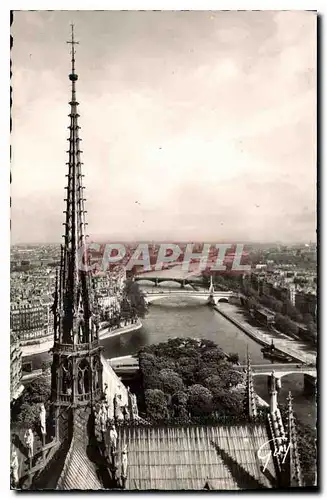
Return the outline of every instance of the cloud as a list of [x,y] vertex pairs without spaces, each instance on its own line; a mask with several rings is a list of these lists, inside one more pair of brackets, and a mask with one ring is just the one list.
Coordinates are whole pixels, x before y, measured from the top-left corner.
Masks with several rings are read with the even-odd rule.
[[[69,35],[69,23],[74,20],[80,44],[77,55],[78,95],[88,215],[90,235],[119,235],[139,239],[206,239],[305,240],[315,237],[315,219],[304,214],[304,205],[314,214],[316,202],[316,15],[309,12],[74,12],[22,12],[15,12],[14,22],[13,75],[12,197],[13,241],[54,241],[60,239],[67,155],[69,83],[69,48],[64,44]],[[253,208],[257,200],[261,210]],[[33,219],[33,230],[28,226]]]

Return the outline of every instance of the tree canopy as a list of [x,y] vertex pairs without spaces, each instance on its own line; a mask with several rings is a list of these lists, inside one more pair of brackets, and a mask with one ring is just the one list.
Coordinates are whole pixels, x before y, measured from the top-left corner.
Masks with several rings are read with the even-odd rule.
[[139,286],[138,283],[131,280],[126,280],[125,284],[124,295],[128,304],[130,311],[130,313],[138,316],[143,318],[147,312],[147,307],[144,295]]
[[149,389],[145,391],[145,401],[147,409],[148,414],[151,415],[151,420],[155,422],[165,422],[168,418],[168,413],[167,400],[164,392],[158,389]]
[[[186,338],[174,338],[165,342],[143,347],[139,353],[139,360],[145,394],[145,401],[148,418],[158,421],[157,401],[161,398],[161,403],[162,418],[180,418],[185,421],[194,417],[213,415],[217,412],[221,415],[244,415],[244,405],[242,404],[244,396],[244,375],[234,367],[238,359],[238,355],[226,355],[220,347],[210,340]],[[165,404],[163,398],[162,393],[165,397]]]
[[47,407],[50,396],[50,385],[49,378],[45,376],[41,376],[26,386],[22,394],[15,403],[11,413],[11,420],[13,425],[23,428],[31,428],[36,431],[40,423],[40,414],[41,402]]

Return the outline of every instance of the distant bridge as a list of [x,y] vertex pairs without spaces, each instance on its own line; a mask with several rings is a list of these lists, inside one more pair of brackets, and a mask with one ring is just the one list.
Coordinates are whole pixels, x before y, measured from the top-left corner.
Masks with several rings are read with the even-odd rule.
[[189,297],[193,298],[198,299],[205,303],[212,303],[216,304],[221,301],[228,302],[230,298],[235,294],[231,291],[212,291],[214,292],[207,291],[191,290],[185,289],[169,290],[161,291],[157,289],[156,290],[146,291],[145,296],[147,303],[151,303],[157,300],[161,299],[179,297]]
[[[279,364],[274,364],[251,365],[253,376],[263,375],[270,376],[273,370],[276,378],[280,379],[287,375],[294,374],[302,374],[315,379],[317,378],[317,372],[316,367],[303,364],[304,365],[288,363]],[[125,356],[120,358],[113,358],[108,360],[111,366],[117,374],[131,374],[137,372],[139,368],[139,362],[137,358],[132,356]],[[242,371],[247,370],[247,365],[236,365],[235,369]]]
[[182,289],[183,288],[189,284],[198,284],[203,281],[202,280],[201,278],[198,278],[194,276],[187,277],[179,277],[159,276],[147,276],[145,273],[144,275],[134,276],[134,281],[150,282],[154,284],[156,288],[160,283],[168,282],[172,282],[180,284]]
[[[298,373],[309,376],[316,379],[317,377],[317,370],[314,366],[289,363],[279,364],[275,364],[256,365],[252,365],[253,376],[260,375],[265,375],[270,376],[273,370],[275,377],[280,379],[287,375]],[[245,365],[241,365],[237,367],[240,369],[245,369],[248,367]]]

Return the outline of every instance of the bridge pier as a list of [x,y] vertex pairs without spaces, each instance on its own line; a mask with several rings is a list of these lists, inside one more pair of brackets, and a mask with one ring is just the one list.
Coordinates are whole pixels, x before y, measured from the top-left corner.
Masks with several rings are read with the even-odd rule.
[[184,289],[185,287],[185,280],[182,280],[181,283],[181,288]]
[[213,294],[210,294],[208,300],[208,305],[212,306],[217,305],[217,298],[216,300]]
[[304,374],[304,391],[303,389],[304,394],[310,396],[315,395],[316,391],[316,379],[313,377],[309,375]]
[[155,287],[158,287],[158,279],[155,279],[154,284]]

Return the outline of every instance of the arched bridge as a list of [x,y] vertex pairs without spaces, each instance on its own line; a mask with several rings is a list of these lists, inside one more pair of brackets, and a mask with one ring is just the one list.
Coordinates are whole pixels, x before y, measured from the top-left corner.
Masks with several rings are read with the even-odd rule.
[[207,291],[191,290],[184,289],[170,290],[161,291],[158,289],[144,292],[145,298],[147,303],[151,303],[155,301],[160,299],[180,297],[189,297],[197,299],[205,303],[212,303],[216,304],[221,301],[228,302],[233,293],[232,291],[217,291],[211,292]]
[[136,276],[134,277],[134,281],[150,282],[154,284],[156,288],[159,284],[166,282],[172,282],[180,284],[182,289],[183,288],[189,284],[198,284],[202,281],[201,278],[193,277],[184,278],[178,277],[174,277],[164,276],[156,277],[152,276],[140,275],[141,276]]
[[[252,365],[252,370],[253,376],[260,375],[264,375],[269,376],[274,370],[275,377],[279,379],[287,375],[298,373],[306,375],[316,379],[317,377],[317,371],[316,367],[309,365],[294,364],[290,363],[279,364],[275,363],[277,364]],[[246,365],[241,365],[237,368],[242,369],[246,369]]]
[[[317,379],[317,372],[316,367],[304,364],[283,363],[279,364],[252,365],[252,372],[253,376],[263,375],[270,376],[273,370],[276,378],[281,378],[287,375],[298,373],[305,375],[313,379]],[[124,356],[117,358],[112,358],[108,360],[111,366],[118,374],[131,372],[135,373],[139,368],[139,362],[137,357],[131,356]],[[239,365],[234,368],[240,371],[244,371],[247,369],[247,365]]]
[[[270,376],[273,370],[276,378],[279,379],[281,387],[281,380],[284,376],[296,373],[304,374],[304,384],[303,388],[304,394],[308,394],[312,395],[316,394],[316,384],[317,372],[316,367],[309,365],[300,365],[288,363],[283,363],[285,364],[252,365],[252,372],[253,376],[263,375]],[[135,375],[139,370],[139,362],[137,357],[131,356],[125,356],[118,358],[113,358],[108,360],[110,365],[118,376],[130,377]],[[239,365],[234,368],[241,371],[245,371],[247,367],[246,365]]]

